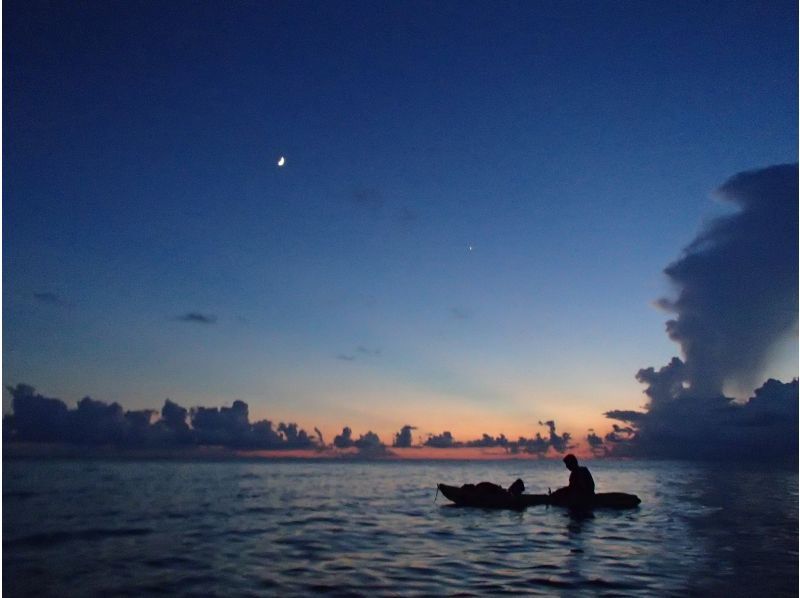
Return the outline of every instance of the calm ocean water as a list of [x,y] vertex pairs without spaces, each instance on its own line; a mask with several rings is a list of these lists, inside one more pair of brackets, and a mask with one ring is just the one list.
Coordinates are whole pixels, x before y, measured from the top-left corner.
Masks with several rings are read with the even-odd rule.
[[6,596],[178,595],[219,596],[336,594],[341,595],[491,595],[503,593],[557,595],[796,595],[798,587],[798,477],[796,469],[761,470],[757,467],[666,462],[589,462],[599,490],[635,492],[644,500],[640,508],[629,511],[596,511],[592,518],[577,519],[558,508],[533,507],[522,513],[449,508],[441,495],[434,503],[435,484],[488,480],[506,485],[521,476],[532,493],[565,484],[568,473],[559,462],[328,462],[306,461],[175,462],[6,460],[3,465],[3,591]]

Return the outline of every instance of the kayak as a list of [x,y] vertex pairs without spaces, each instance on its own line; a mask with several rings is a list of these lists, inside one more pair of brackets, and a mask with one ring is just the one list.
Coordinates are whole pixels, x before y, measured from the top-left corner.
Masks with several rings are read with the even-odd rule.
[[[558,495],[544,494],[522,494],[516,495],[501,489],[488,489],[469,484],[460,487],[443,484],[438,484],[438,490],[448,499],[458,506],[494,509],[523,509],[530,506],[547,505],[565,507],[572,507],[576,506]],[[603,508],[624,509],[636,507],[642,502],[636,495],[618,492],[600,493],[594,495],[590,504],[581,504],[581,508]]]

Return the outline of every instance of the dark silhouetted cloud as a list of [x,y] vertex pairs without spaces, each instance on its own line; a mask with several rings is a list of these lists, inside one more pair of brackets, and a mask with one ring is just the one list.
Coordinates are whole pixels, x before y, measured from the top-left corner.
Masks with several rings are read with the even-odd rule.
[[282,447],[284,443],[284,439],[282,435],[273,428],[273,422],[265,419],[253,423],[252,428],[253,445],[263,448],[269,449]]
[[371,458],[379,458],[386,457],[391,455],[384,443],[382,443],[378,435],[370,431],[359,436],[359,438],[354,440],[352,436],[352,431],[350,427],[345,426],[340,435],[336,435],[333,442],[334,447],[340,449],[346,449],[357,448],[357,456]]
[[551,450],[561,454],[575,446],[570,443],[571,437],[570,433],[557,434],[555,421],[549,420],[538,424],[547,427],[549,431],[548,436],[544,437],[539,432],[532,438],[521,436],[516,440],[509,440],[503,433],[495,437],[485,433],[479,439],[464,441],[457,441],[448,430],[438,435],[430,434],[424,445],[433,448],[460,448],[464,447],[479,448],[487,448],[500,447],[510,454],[518,454],[523,453],[544,456]]
[[199,444],[227,446],[234,446],[251,443],[248,405],[242,401],[236,400],[231,407],[197,407],[191,410],[191,421]]
[[74,442],[96,445],[111,444],[122,444],[126,439],[126,421],[123,408],[118,403],[107,404],[103,402],[94,400],[87,396],[80,400],[75,411],[69,412],[69,438]]
[[280,423],[277,430],[282,434],[287,447],[294,448],[311,448],[313,445],[313,441],[305,431],[306,430],[299,429],[297,423]]
[[213,324],[217,322],[217,316],[212,314],[204,314],[196,312],[190,312],[183,315],[176,317],[176,320],[189,323],[208,324]]
[[401,429],[395,436],[393,444],[394,447],[403,448],[411,447],[413,443],[412,430],[418,429],[416,427],[409,425],[404,425]]
[[354,447],[361,449],[374,449],[379,448],[383,446],[383,444],[380,440],[379,436],[371,431],[368,431],[367,433],[360,436],[354,443]]
[[551,449],[557,453],[562,454],[569,449],[574,448],[574,445],[570,444],[571,436],[567,431],[560,435],[556,430],[556,424],[552,419],[545,422],[538,422],[539,425],[544,426],[548,428],[548,437],[543,437],[538,431],[533,438],[520,437],[517,441],[509,442],[507,450],[512,453],[517,453],[522,452],[536,455],[542,457],[546,455]]
[[380,440],[379,436],[371,431],[366,432],[368,433],[362,435],[354,442],[354,446],[358,449],[359,456],[373,458],[379,458],[393,455],[387,448],[385,444]]
[[569,443],[571,436],[567,431],[560,435],[556,431],[556,425],[553,420],[549,420],[543,423],[540,420],[539,424],[548,427],[549,431],[549,444],[557,453],[564,453],[567,449],[574,448],[574,445],[570,445]]
[[124,411],[118,403],[109,404],[86,397],[79,401],[76,409],[68,409],[64,401],[39,395],[30,385],[19,384],[7,388],[12,397],[13,414],[6,416],[3,422],[3,433],[5,441],[48,442],[70,443],[86,446],[155,447],[190,445],[212,445],[234,448],[270,449],[313,448],[317,445],[296,423],[281,423],[274,430],[272,422],[265,420],[250,424],[247,404],[236,400],[231,407],[196,407],[189,410],[167,399],[161,411],[161,418],[155,410]]
[[437,435],[430,434],[427,440],[423,444],[430,447],[437,448],[450,448],[463,446],[463,444],[455,441],[455,440],[450,431],[445,431],[441,434]]
[[660,299],[659,305],[677,315],[666,323],[669,337],[680,344],[684,359],[676,357],[659,369],[652,367],[640,369],[635,378],[646,386],[648,401],[643,412],[612,410],[605,415],[629,425],[615,427],[604,439],[612,454],[688,458],[756,458],[779,459],[797,457],[798,419],[797,381],[786,383],[769,379],[743,406],[723,395],[723,386],[728,383],[742,389],[757,380],[777,342],[798,329],[798,165],[776,166],[737,174],[720,187],[717,195],[739,208],[736,213],[713,220],[684,251],[683,256],[664,270],[677,291],[677,299]]
[[47,441],[60,440],[65,438],[67,422],[67,405],[59,399],[45,397],[35,392],[34,387],[24,384],[19,384],[15,387],[6,387],[12,397],[13,422],[10,434],[12,438],[17,438],[24,441]]
[[325,444],[322,432],[316,427],[314,427],[314,431],[317,436],[317,443],[319,447],[323,447],[326,445]]
[[483,447],[481,448],[500,447],[507,448],[511,442],[502,434],[495,438],[488,434],[484,433],[480,439],[465,442],[465,446],[472,447]]
[[611,419],[614,419],[636,423],[642,420],[646,414],[631,410],[613,410],[605,413],[605,416]]
[[786,384],[770,378],[744,405],[724,396],[706,397],[681,396],[668,403],[648,410],[628,426],[614,425],[614,431],[606,435],[606,441],[615,456],[634,456],[689,459],[738,459],[780,461],[796,459],[798,450],[798,380]]
[[[13,413],[3,418],[3,440],[8,441],[72,443],[84,446],[114,446],[128,448],[194,446],[217,446],[238,449],[326,449],[322,432],[314,427],[315,437],[310,436],[295,423],[279,423],[276,427],[269,419],[250,423],[248,403],[238,400],[229,407],[195,407],[188,409],[166,398],[160,412],[149,409],[125,412],[118,403],[109,404],[86,397],[80,400],[75,409],[69,409],[63,401],[39,395],[31,385],[20,384],[7,388],[12,397]],[[526,453],[544,456],[551,450],[561,453],[569,447],[570,434],[557,434],[555,423],[551,420],[539,424],[549,429],[549,435],[544,437],[539,433],[532,439],[521,437],[513,442],[501,434],[496,437],[484,434],[478,439],[464,442],[456,441],[449,431],[429,436],[423,445],[434,448],[499,447],[510,453]],[[381,458],[393,455],[375,432],[369,431],[354,439],[351,427],[344,426],[341,434],[334,436],[333,445],[336,449],[358,449],[352,454],[369,458]],[[413,446],[412,432],[417,427],[405,424],[394,437],[392,446],[404,448]]]
[[349,448],[354,446],[354,441],[352,438],[352,430],[348,427],[344,427],[342,433],[334,437],[333,445],[337,448]]
[[144,446],[150,444],[156,444],[152,439],[155,433],[155,429],[154,425],[158,420],[158,413],[156,410],[146,409],[145,410],[127,411],[124,416],[125,417],[129,443],[135,446]]
[[586,438],[587,443],[591,451],[594,456],[602,456],[606,455],[608,451],[602,438],[596,434],[593,429],[589,429]]
[[534,438],[529,439],[525,437],[519,437],[517,441],[509,442],[508,451],[513,454],[522,453],[534,454],[540,456],[546,455],[550,447],[549,440],[542,437],[540,433],[537,432]]
[[161,411],[161,420],[168,429],[180,435],[188,434],[189,430],[189,426],[187,422],[188,414],[188,410],[173,402],[168,399],[166,399]]

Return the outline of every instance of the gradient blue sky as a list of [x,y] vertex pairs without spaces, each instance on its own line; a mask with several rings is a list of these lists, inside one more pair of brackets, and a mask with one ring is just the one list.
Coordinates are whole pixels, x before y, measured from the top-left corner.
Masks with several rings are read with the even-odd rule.
[[[252,419],[292,420],[330,435],[349,424],[357,435],[373,428],[385,440],[405,423],[419,426],[419,434],[449,430],[460,440],[483,432],[532,435],[539,420],[555,419],[560,432],[605,428],[604,410],[638,407],[645,401],[634,375],[640,367],[664,365],[679,350],[664,334],[665,316],[651,302],[670,292],[662,271],[708,220],[724,211],[710,192],[736,172],[797,160],[797,2],[122,2],[54,3],[6,0],[3,4],[3,384],[25,382],[71,403],[86,394],[130,408],[160,407],[166,396],[188,407],[248,401]],[[797,338],[790,338],[764,376],[797,376]],[[179,320],[190,312],[217,318],[213,323]]]

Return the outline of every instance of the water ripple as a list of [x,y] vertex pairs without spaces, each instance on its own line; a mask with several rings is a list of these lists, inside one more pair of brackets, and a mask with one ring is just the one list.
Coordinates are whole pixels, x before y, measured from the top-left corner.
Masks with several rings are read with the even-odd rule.
[[[797,472],[735,471],[675,463],[592,463],[592,471],[604,490],[636,491],[644,500],[639,509],[623,512],[597,511],[592,518],[577,518],[562,510],[541,506],[518,512],[450,508],[441,496],[433,502],[436,481],[456,483],[486,479],[506,484],[521,476],[532,491],[557,486],[566,476],[557,463],[322,463],[308,462],[176,463],[162,462],[86,463],[65,461],[4,462],[5,485],[3,519],[3,563],[14,586],[4,588],[10,596],[52,595],[55,587],[61,595],[289,595],[326,594],[336,596],[391,595],[634,595],[725,594],[793,595],[797,580]],[[767,495],[753,490],[766,486],[786,491]]]
[[152,533],[153,529],[143,528],[100,529],[91,528],[74,531],[57,531],[45,533],[38,533],[2,541],[4,548],[12,549],[19,546],[36,547],[51,547],[62,543],[78,541],[82,542],[103,540],[111,538],[130,536],[142,536]]

